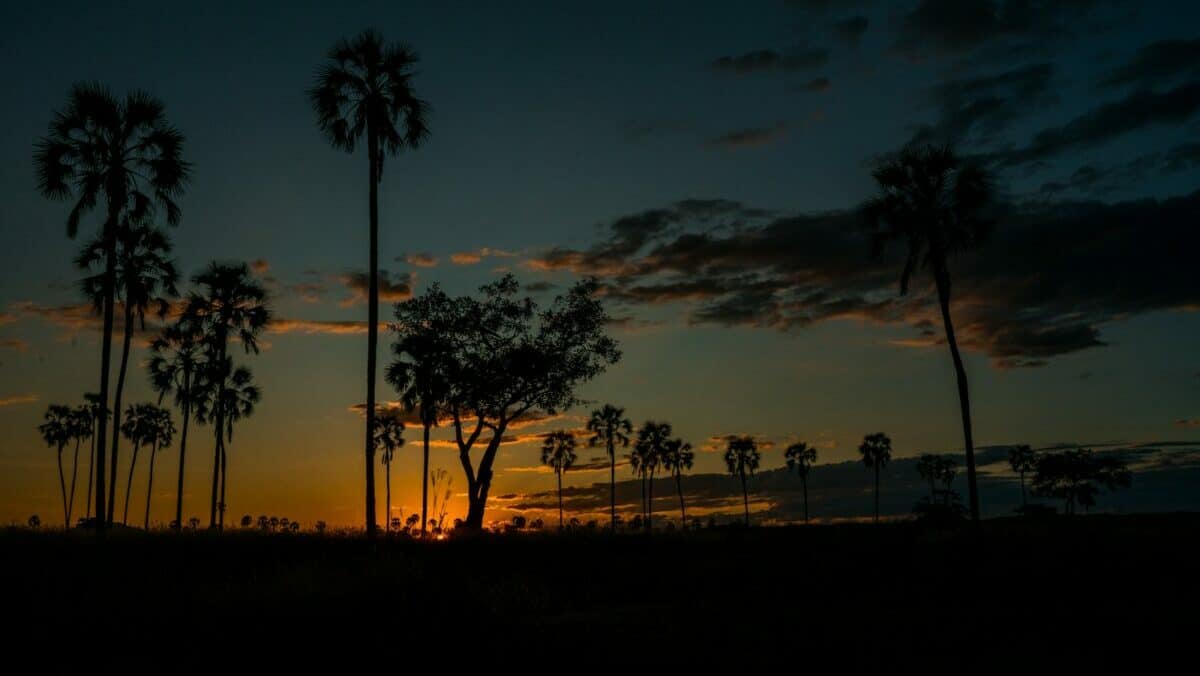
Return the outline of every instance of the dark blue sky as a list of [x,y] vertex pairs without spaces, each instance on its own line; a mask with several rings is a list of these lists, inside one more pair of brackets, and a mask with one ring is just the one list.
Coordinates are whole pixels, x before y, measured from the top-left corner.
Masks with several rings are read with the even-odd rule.
[[[299,467],[269,499],[319,495],[329,515],[358,476],[354,464],[328,460],[332,448],[352,458],[362,339],[335,332],[364,314],[351,280],[366,259],[366,158],[335,152],[319,137],[304,92],[329,45],[368,26],[414,46],[423,58],[416,88],[433,106],[431,139],[418,151],[388,162],[381,194],[383,262],[398,298],[435,280],[462,293],[510,268],[528,283],[566,284],[578,273],[609,275],[627,359],[585,394],[626,404],[635,418],[668,418],[699,446],[711,435],[734,432],[817,440],[832,461],[850,459],[862,433],[887,428],[902,454],[960,447],[949,359],[924,328],[925,308],[869,304],[895,295],[865,256],[827,233],[873,190],[868,168],[877,157],[914,139],[948,141],[989,164],[1014,212],[990,250],[959,262],[962,314],[982,443],[1145,440],[1188,435],[1200,414],[1199,316],[1200,289],[1193,261],[1200,166],[1200,6],[1191,3],[925,1],[902,3],[800,0],[745,3],[352,3],[64,4],[0,8],[0,74],[7,93],[0,121],[0,403],[0,456],[10,478],[52,471],[31,430],[44,405],[92,388],[96,334],[79,309],[70,259],[80,244],[64,238],[65,207],[36,194],[31,161],[33,145],[74,81],[98,79],[118,91],[141,87],[165,100],[170,118],[185,133],[194,175],[174,237],[181,266],[190,272],[212,258],[258,260],[284,324],[256,365],[267,391],[261,415],[245,429],[247,473],[273,476],[283,455]],[[623,278],[608,256],[622,217],[657,209],[636,258],[644,272]],[[670,247],[686,234],[704,233],[708,247],[687,265],[656,267],[655,247]],[[513,446],[508,466],[535,465],[531,446]],[[24,490],[11,500],[22,514],[43,492]],[[703,218],[678,201],[714,200]],[[818,291],[846,303],[839,312],[815,298]],[[1174,198],[1184,201],[1115,206],[1118,201]],[[315,483],[312,467],[329,467],[333,478]],[[436,267],[415,266],[415,253],[437,259]]]

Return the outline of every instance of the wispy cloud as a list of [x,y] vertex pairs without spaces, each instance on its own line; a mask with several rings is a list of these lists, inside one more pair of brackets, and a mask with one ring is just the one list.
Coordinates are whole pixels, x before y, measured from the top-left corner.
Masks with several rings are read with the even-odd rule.
[[0,408],[16,405],[29,403],[33,403],[38,401],[37,395],[31,394],[24,394],[4,397],[0,397]]

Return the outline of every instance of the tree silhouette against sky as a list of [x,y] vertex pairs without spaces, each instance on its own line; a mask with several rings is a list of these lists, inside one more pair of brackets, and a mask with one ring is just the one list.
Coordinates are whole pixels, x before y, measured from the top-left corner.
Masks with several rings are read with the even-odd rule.
[[1009,462],[1011,469],[1019,475],[1021,494],[1021,505],[1023,509],[1027,506],[1026,482],[1026,474],[1036,470],[1037,462],[1037,456],[1029,445],[1022,444],[1011,448],[1009,454]]
[[71,439],[73,432],[74,419],[71,409],[66,406],[55,404],[48,407],[44,415],[44,421],[38,428],[44,442],[56,452],[65,527],[70,529],[70,517],[65,479],[62,463],[62,452]]
[[416,96],[411,82],[419,56],[407,45],[385,43],[381,34],[368,30],[349,40],[341,40],[329,51],[327,64],[321,68],[308,94],[317,116],[317,126],[335,148],[350,152],[365,138],[369,170],[369,235],[368,340],[366,418],[366,527],[368,534],[374,534],[376,527],[374,484],[374,446],[375,388],[378,330],[378,234],[379,226],[378,189],[386,156],[417,148],[428,136],[427,104]]
[[804,509],[804,522],[808,524],[809,518],[807,479],[811,469],[817,458],[817,450],[804,442],[798,442],[790,445],[785,451],[785,457],[788,469],[795,471],[801,479],[802,485]]
[[653,485],[654,475],[663,462],[663,457],[671,440],[672,429],[669,423],[661,422],[647,421],[638,430],[631,461],[635,459],[638,469],[645,478],[646,489],[645,508],[645,530],[650,533],[653,529]]
[[197,393],[201,385],[199,381],[204,367],[204,356],[198,328],[191,319],[186,316],[164,330],[152,343],[150,348],[151,358],[148,367],[152,386],[159,395],[158,402],[160,406],[167,394],[173,394],[175,406],[180,409],[182,417],[182,429],[180,439],[175,512],[173,523],[176,530],[182,529],[182,506],[186,460],[186,448],[189,426]]
[[[74,238],[85,215],[102,208],[104,216],[99,235],[103,243],[104,263],[101,286],[103,320],[99,398],[110,411],[118,407],[107,407],[117,275],[117,251],[118,229],[123,221],[139,224],[147,222],[161,209],[168,224],[177,226],[182,216],[175,200],[181,196],[188,179],[189,166],[182,158],[183,134],[168,123],[162,102],[137,89],[120,100],[105,87],[94,82],[73,85],[65,108],[55,113],[47,135],[37,143],[34,158],[39,190],[47,199],[75,201],[67,219],[67,237]],[[107,416],[100,416],[96,433],[96,516],[110,515],[105,487]]]
[[878,523],[880,514],[879,505],[880,483],[880,472],[891,461],[891,440],[885,433],[874,433],[865,436],[858,449],[865,466],[874,470],[874,522]]
[[390,469],[396,450],[404,445],[405,441],[403,437],[405,426],[398,411],[380,411],[375,418],[375,424],[374,443],[382,456],[381,460],[385,466],[385,530],[390,531],[391,512]]
[[569,468],[573,466],[577,458],[576,451],[576,440],[570,432],[563,430],[559,430],[550,433],[545,437],[542,447],[542,463],[552,468],[556,476],[557,482],[558,509],[559,515],[559,528],[562,529],[564,525],[563,515],[562,482],[563,475]]
[[677,490],[681,512],[681,524],[685,529],[687,524],[685,502],[682,487],[682,473],[692,469],[694,461],[694,452],[691,444],[680,438],[674,438],[666,442],[661,458],[663,468],[673,477]]
[[934,279],[947,343],[950,349],[956,375],[965,449],[970,514],[973,521],[979,521],[979,503],[967,377],[951,318],[951,276],[948,263],[951,256],[977,246],[987,235],[991,225],[980,215],[993,198],[990,177],[977,166],[961,159],[948,147],[925,146],[921,148],[906,148],[874,170],[873,174],[881,194],[867,203],[865,213],[872,226],[876,253],[880,255],[889,242],[899,239],[908,250],[900,280],[900,294],[907,294],[913,274],[919,269],[929,270]]
[[729,473],[739,478],[743,494],[745,526],[750,526],[750,514],[748,502],[747,475],[753,475],[759,466],[760,458],[757,444],[752,436],[729,436],[727,440],[727,446],[724,458]]
[[628,447],[633,429],[631,421],[625,416],[624,409],[606,403],[602,408],[592,411],[587,424],[587,430],[592,433],[588,444],[594,447],[602,445],[605,449],[610,462],[610,511],[611,529],[615,532],[617,520],[616,512],[615,481],[616,447]]

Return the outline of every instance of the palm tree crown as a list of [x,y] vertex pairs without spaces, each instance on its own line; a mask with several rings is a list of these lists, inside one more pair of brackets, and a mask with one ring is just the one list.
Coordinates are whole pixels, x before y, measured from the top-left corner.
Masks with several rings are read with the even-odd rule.
[[[168,298],[177,296],[178,273],[174,263],[169,257],[172,248],[169,238],[162,230],[148,225],[133,225],[126,223],[117,230],[116,294],[126,305],[128,314],[138,320],[144,331],[147,310],[161,319],[167,315],[170,305]],[[87,245],[75,259],[76,267],[85,271],[101,268],[105,265],[106,252],[103,238],[97,238]],[[84,295],[91,300],[97,311],[103,310],[104,294],[104,272],[87,275],[81,282]]]
[[811,447],[806,442],[798,442],[790,445],[785,451],[785,457],[788,468],[797,472],[800,477],[807,477],[812,466],[817,461],[817,452],[815,448]]
[[550,467],[558,474],[562,474],[575,464],[577,458],[575,437],[568,431],[560,430],[549,433],[544,439],[542,449],[542,462]]
[[594,447],[604,445],[610,462],[610,526],[615,532],[616,524],[615,471],[617,446],[625,447],[629,445],[632,432],[632,422],[624,415],[624,409],[606,403],[602,408],[592,411],[591,416],[587,423],[586,428],[592,435],[589,440],[589,445]]
[[383,451],[382,456],[383,462],[390,463],[393,459],[395,450],[403,446],[405,442],[403,435],[405,425],[399,414],[395,412],[377,413],[375,420],[375,431],[374,435],[376,446]]

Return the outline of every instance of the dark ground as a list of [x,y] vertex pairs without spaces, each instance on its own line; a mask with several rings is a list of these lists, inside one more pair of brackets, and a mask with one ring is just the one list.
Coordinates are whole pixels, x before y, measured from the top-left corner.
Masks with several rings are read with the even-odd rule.
[[827,526],[609,536],[599,534],[492,536],[428,544],[355,538],[254,534],[37,533],[18,529],[0,533],[0,563],[4,572],[3,613],[13,624],[2,632],[10,654],[40,655],[49,671],[96,659],[103,669],[174,671],[234,664],[239,672],[250,664],[380,662],[386,669],[450,670],[463,661],[517,662],[538,670],[618,661],[633,668],[653,662],[777,662],[791,669],[868,668],[891,671],[1147,669],[1184,655],[1197,632],[1198,582],[1195,552],[1200,514],[989,520],[979,528],[936,529],[912,524]]

